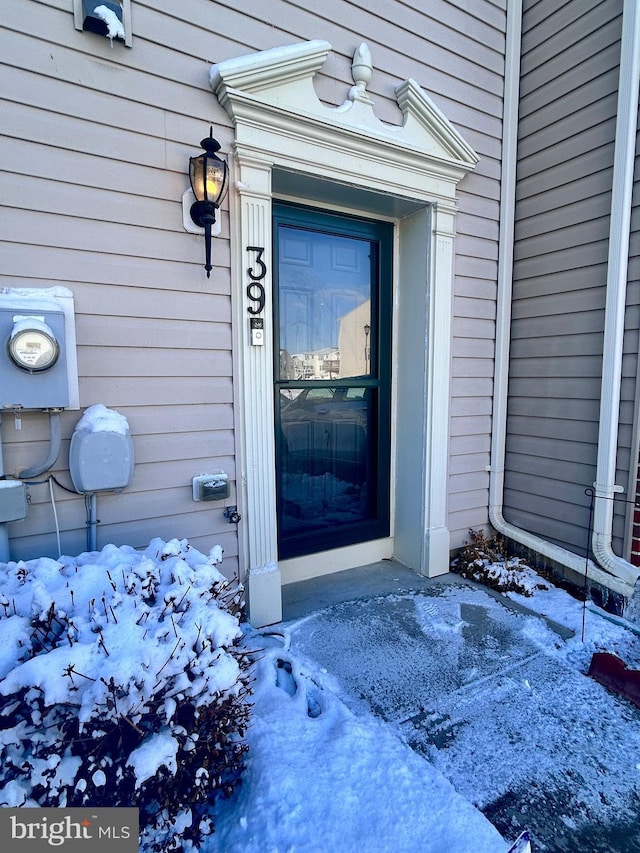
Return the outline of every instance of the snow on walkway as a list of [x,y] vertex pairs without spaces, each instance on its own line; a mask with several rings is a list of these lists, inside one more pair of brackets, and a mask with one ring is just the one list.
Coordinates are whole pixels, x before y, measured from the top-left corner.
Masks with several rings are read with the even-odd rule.
[[452,783],[456,791],[480,809],[505,837],[513,837],[526,827],[532,832],[533,850],[557,852],[588,848],[591,853],[637,853],[640,837],[637,818],[640,808],[640,712],[585,676],[592,653],[597,647],[619,652],[625,661],[638,654],[638,637],[600,612],[588,611],[585,643],[581,637],[582,605],[556,589],[536,596],[534,606],[547,613],[553,607],[556,620],[577,633],[569,640],[570,632],[554,630],[536,614],[508,604],[507,599],[462,582],[434,584],[429,589],[343,602],[299,621],[291,627],[292,647],[309,665],[327,669],[322,681],[356,713],[372,712],[383,719]]
[[256,672],[254,724],[248,734],[250,748],[247,771],[238,793],[219,808],[215,835],[210,839],[206,853],[414,853],[505,853],[507,846],[495,828],[443,778],[430,764],[404,744],[391,729],[372,715],[354,715],[330,690],[323,690],[309,670],[301,670],[287,649],[288,632],[281,639],[262,637],[268,644]]

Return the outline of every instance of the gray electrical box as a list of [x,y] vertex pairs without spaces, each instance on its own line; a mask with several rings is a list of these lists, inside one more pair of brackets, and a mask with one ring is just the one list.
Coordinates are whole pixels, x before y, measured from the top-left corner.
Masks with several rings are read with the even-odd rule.
[[75,328],[73,322],[73,296],[66,288],[52,288],[47,290],[21,289],[0,291],[0,409],[60,409],[77,407],[77,366],[75,348]]
[[0,480],[0,523],[24,519],[27,514],[26,484],[19,480]]
[[94,430],[82,428],[82,420],[72,435],[69,453],[69,468],[74,487],[79,493],[90,494],[103,491],[121,491],[129,485],[134,471],[134,454],[132,438],[128,432],[103,429]]

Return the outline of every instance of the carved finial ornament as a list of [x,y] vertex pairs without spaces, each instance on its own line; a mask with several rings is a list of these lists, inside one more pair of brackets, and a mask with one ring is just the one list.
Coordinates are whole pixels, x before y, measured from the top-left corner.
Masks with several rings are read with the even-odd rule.
[[351,89],[349,93],[349,97],[352,101],[359,100],[370,102],[366,88],[371,79],[373,70],[371,54],[367,44],[362,42],[355,52],[352,63],[352,75],[355,85]]

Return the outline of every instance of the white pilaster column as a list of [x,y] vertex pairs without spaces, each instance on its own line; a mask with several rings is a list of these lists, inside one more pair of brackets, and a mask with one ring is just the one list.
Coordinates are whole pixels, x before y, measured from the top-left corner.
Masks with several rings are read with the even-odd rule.
[[[240,384],[238,390],[240,396],[244,469],[242,475],[244,490],[243,522],[246,554],[249,618],[255,628],[281,621],[281,580],[277,560],[276,493],[273,387],[273,330],[272,325],[273,277],[271,201],[271,164],[251,158],[243,158],[240,154],[237,161],[239,179],[236,184],[238,195],[239,243],[236,247],[236,272],[238,300],[236,339],[238,352]],[[263,344],[252,343],[251,318],[263,319]],[[264,296],[264,305],[260,311],[260,297]]]
[[427,411],[431,414],[427,419],[425,440],[426,444],[425,537],[424,547],[425,573],[430,577],[448,572],[450,557],[450,536],[447,524],[448,514],[448,477],[451,380],[451,348],[453,329],[453,276],[455,209],[439,203],[433,207],[432,218],[429,300],[427,382]]
[[400,561],[426,576],[435,576],[449,571],[450,537],[448,526],[448,458],[451,379],[451,358],[453,265],[455,206],[437,203],[401,220],[399,228],[399,271],[397,308],[398,324],[398,363],[401,367],[397,381],[397,433],[395,499],[394,554]]

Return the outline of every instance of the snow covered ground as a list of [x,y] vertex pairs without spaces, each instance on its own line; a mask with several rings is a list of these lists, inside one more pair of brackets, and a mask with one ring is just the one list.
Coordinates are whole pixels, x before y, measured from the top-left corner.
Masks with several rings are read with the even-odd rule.
[[[545,769],[540,786],[544,786],[562,749],[593,762],[594,774],[603,776],[597,789],[618,814],[625,809],[629,784],[640,794],[640,730],[636,714],[590,679],[582,678],[596,649],[618,653],[629,665],[640,666],[640,640],[628,625],[590,606],[585,614],[584,606],[559,589],[535,590],[533,597],[511,596],[514,601],[571,629],[576,636],[564,642],[540,619],[522,615],[513,639],[505,624],[520,619],[486,592],[462,583],[430,594],[405,592],[389,599],[385,622],[371,624],[370,611],[363,609],[361,623],[377,634],[378,643],[364,640],[353,661],[346,661],[340,631],[355,627],[353,611],[336,608],[263,631],[246,628],[244,643],[256,651],[253,722],[247,736],[249,751],[243,782],[230,799],[216,805],[216,833],[205,841],[202,853],[503,853],[525,827],[517,822],[503,836],[479,809],[513,789],[503,777],[509,761],[521,767],[524,749]],[[213,575],[221,554],[215,549],[208,558],[186,550],[186,542],[158,543],[142,554],[111,545],[84,558],[94,578],[101,567],[119,578],[155,576],[165,599],[179,574],[196,586],[200,574]],[[49,609],[53,591],[60,598],[73,585],[77,605],[95,595],[89,572],[76,574],[77,559],[29,561],[40,608]],[[446,750],[437,743],[438,721],[427,719],[427,741],[419,743],[421,698],[403,685],[429,669],[444,698],[447,678],[455,680],[456,705],[447,705]],[[140,647],[132,658],[130,633],[121,629],[136,620],[114,621],[105,610],[102,627],[112,669],[137,669]],[[407,623],[410,615],[431,653],[411,656],[403,638],[396,639],[400,616]],[[364,658],[376,677],[393,699],[392,715],[377,695],[350,689],[369,676],[359,662]],[[0,637],[2,676],[9,677],[20,637]],[[549,683],[549,672],[583,679],[580,694]],[[468,663],[468,640],[475,631],[484,644],[486,660]],[[166,667],[165,640],[145,644],[145,652]],[[224,630],[223,646],[236,629],[219,613],[210,630]],[[68,683],[40,670],[48,690],[68,689]],[[507,651],[490,645],[494,636],[482,620],[503,632]],[[36,598],[24,603],[25,616],[0,621],[26,629],[26,618]],[[581,829],[576,814],[560,814],[570,834]],[[171,765],[171,756],[159,752],[147,763]],[[496,757],[495,730],[503,737],[502,754]],[[123,613],[127,597],[119,594],[113,606]],[[317,641],[327,627],[334,646]],[[578,764],[568,769],[576,778],[586,771]],[[558,845],[557,850],[596,849]],[[521,664],[535,667],[531,672],[517,669]],[[520,705],[508,706],[515,692]],[[77,624],[90,630],[88,617]],[[398,673],[406,682],[391,683]],[[21,568],[10,563],[9,574]],[[618,786],[623,775],[628,788]]]
[[[582,677],[596,648],[616,652],[632,664],[638,649],[637,636],[594,607],[584,612],[583,605],[561,590],[551,588],[528,597],[512,595],[513,600],[575,631],[575,637],[564,643],[542,620],[522,617],[523,636],[531,646],[522,657],[534,667],[530,684],[525,671],[494,680],[480,672],[481,693],[461,692],[464,718],[451,727],[456,735],[444,750],[432,744],[420,754],[408,746],[413,734],[400,720],[384,721],[361,702],[368,676],[354,672],[351,685],[349,664],[330,657],[335,651],[327,648],[324,662],[320,619],[313,616],[282,626],[281,634],[258,632],[247,639],[264,648],[255,676],[255,724],[249,733],[250,751],[245,781],[232,800],[222,804],[206,853],[320,853],[331,849],[345,853],[453,853],[506,852],[524,826],[516,821],[504,838],[472,803],[484,807],[518,782],[518,774],[537,765],[543,800],[546,780],[565,773],[561,763],[567,761],[578,785],[585,766],[595,763],[597,790],[588,788],[583,798],[609,796],[608,814],[622,812],[629,785],[640,790],[640,746],[637,718],[609,713],[612,697],[590,679]],[[465,596],[453,591],[442,598],[407,597],[410,605],[422,612],[423,628],[452,646],[459,646],[462,620],[453,616]],[[572,843],[572,833],[581,831],[580,815],[559,807],[552,791],[545,806],[561,813],[554,816],[567,831],[554,850],[590,849]],[[576,695],[572,684],[552,686],[548,696],[538,694],[537,676],[548,686],[550,661],[583,686],[583,696]],[[353,621],[353,611],[335,609],[329,633],[334,635],[343,616]],[[601,731],[622,771],[602,756]],[[380,670],[399,668],[388,646]],[[511,704],[514,690],[523,698],[521,712]],[[597,850],[623,850],[603,841]],[[627,789],[618,791],[620,773],[625,774]],[[533,853],[555,848],[539,842]],[[587,634],[582,642],[583,617]],[[430,609],[435,618],[429,628]]]
[[320,686],[322,675],[294,664],[291,673],[277,666],[284,648],[280,641],[263,636],[265,651],[257,669],[255,691],[255,722],[248,735],[250,747],[247,771],[237,795],[220,807],[215,832],[206,849],[207,853],[361,853],[471,853],[504,853],[508,846],[481,813],[459,795],[438,771],[401,741],[397,733],[373,715],[353,714],[336,695]]

